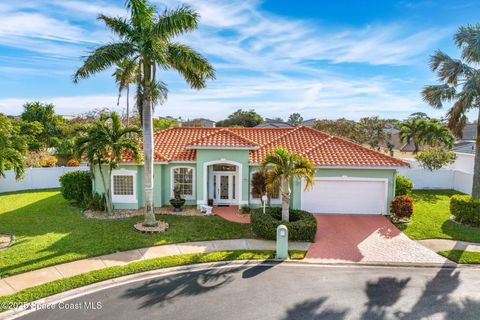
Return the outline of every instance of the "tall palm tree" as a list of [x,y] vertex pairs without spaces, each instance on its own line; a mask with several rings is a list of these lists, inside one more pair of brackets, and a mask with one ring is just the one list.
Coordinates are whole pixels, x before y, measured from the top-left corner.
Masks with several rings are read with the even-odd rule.
[[436,72],[438,79],[442,84],[425,86],[422,92],[423,99],[432,106],[438,109],[442,108],[445,102],[453,102],[447,113],[448,126],[457,136],[461,136],[461,133],[467,121],[467,112],[476,109],[478,113],[477,122],[476,155],[475,153],[472,197],[476,198],[480,198],[480,86],[480,68],[477,68],[480,61],[480,24],[463,26],[458,29],[454,37],[455,44],[461,51],[461,59],[456,59],[452,58],[438,49],[431,58],[430,66],[433,72]]
[[[133,134],[140,135],[142,130],[135,126],[123,126],[121,117],[117,113],[113,112],[109,114],[101,114],[100,119],[92,124],[78,128],[79,137],[75,140],[76,149],[79,155],[86,155],[92,170],[97,166],[101,177],[101,182],[105,192],[106,206],[109,213],[112,212],[111,190],[112,170],[118,167],[118,164],[122,161],[124,152],[132,155],[133,159],[138,159],[139,155],[139,150],[138,141],[133,136]],[[107,168],[107,174],[108,178],[107,180],[104,171],[105,165]]]
[[99,20],[103,21],[118,38],[118,42],[107,44],[98,48],[85,59],[82,67],[77,70],[74,76],[74,82],[110,68],[123,59],[127,58],[137,63],[140,70],[137,75],[137,106],[141,111],[143,126],[143,138],[145,189],[145,226],[157,226],[153,209],[153,128],[152,121],[153,103],[156,88],[166,89],[162,82],[157,81],[157,69],[164,70],[172,69],[178,71],[192,88],[197,89],[205,88],[207,79],[215,79],[214,69],[205,58],[188,46],[172,41],[174,37],[193,30],[197,28],[199,15],[188,6],[181,6],[174,10],[164,10],[162,14],[157,12],[155,7],[149,4],[147,0],[126,0],[126,6],[130,14],[128,19],[117,17],[99,16]]
[[14,170],[16,179],[20,179],[24,175],[25,169],[25,164],[24,157],[28,148],[25,138],[20,135],[20,127],[15,125],[9,118],[2,114],[0,114],[0,123],[2,124],[0,127],[0,177],[5,177],[5,170]]
[[266,174],[267,180],[267,185],[272,191],[275,187],[275,185],[281,185],[282,207],[282,220],[288,222],[289,220],[289,210],[291,193],[290,186],[291,179],[305,179],[306,183],[306,190],[312,186],[316,170],[313,164],[308,160],[302,156],[296,153],[291,153],[286,149],[282,147],[277,147],[267,155],[262,163],[262,167]]
[[115,79],[115,81],[118,87],[118,92],[117,107],[120,103],[121,95],[123,91],[126,91],[126,125],[129,126],[129,120],[130,110],[129,106],[130,86],[135,83],[138,71],[138,65],[132,60],[128,59],[124,59],[116,64],[116,69],[112,75]]

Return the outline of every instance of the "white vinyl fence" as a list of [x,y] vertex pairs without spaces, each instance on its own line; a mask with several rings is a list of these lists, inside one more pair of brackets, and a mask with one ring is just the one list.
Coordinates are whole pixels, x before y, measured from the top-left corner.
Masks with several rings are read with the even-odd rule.
[[473,181],[474,154],[468,154],[458,153],[455,163],[439,170],[431,171],[420,167],[416,161],[412,159],[401,159],[411,164],[409,168],[403,168],[398,170],[399,174],[404,175],[411,179],[414,184],[414,189],[453,189],[465,193],[470,194],[471,192]]
[[0,177],[0,193],[23,190],[56,188],[60,187],[59,177],[65,173],[76,171],[84,171],[89,170],[89,166],[82,166],[78,167],[61,167],[39,168],[28,168],[26,169],[24,178],[20,180],[15,180],[15,174],[13,170],[9,170],[5,172],[5,178]]

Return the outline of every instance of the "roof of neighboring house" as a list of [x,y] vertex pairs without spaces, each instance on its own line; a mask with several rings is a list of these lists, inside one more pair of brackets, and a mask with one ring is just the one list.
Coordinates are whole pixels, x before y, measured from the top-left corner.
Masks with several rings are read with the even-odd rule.
[[317,120],[316,118],[311,118],[313,119],[308,119],[303,121],[302,124],[302,125],[311,127],[314,126],[314,125]]
[[462,142],[455,144],[455,145],[453,149],[454,152],[463,153],[475,154],[476,150],[475,142]]
[[[304,126],[299,126],[294,128],[198,128],[178,127],[155,132],[154,137],[154,151],[155,161],[194,161],[196,157],[196,149],[203,147],[224,148],[244,148],[249,149],[250,163],[260,163],[273,148],[280,146],[287,148],[291,152],[295,152],[301,154],[318,166],[353,166],[376,167],[407,166],[408,164],[400,160],[362,146],[347,140]],[[125,156],[125,161],[131,161],[130,156]]]
[[295,127],[290,124],[286,122],[274,119],[266,118],[265,117],[265,121],[262,123],[256,126],[255,128],[290,128]]

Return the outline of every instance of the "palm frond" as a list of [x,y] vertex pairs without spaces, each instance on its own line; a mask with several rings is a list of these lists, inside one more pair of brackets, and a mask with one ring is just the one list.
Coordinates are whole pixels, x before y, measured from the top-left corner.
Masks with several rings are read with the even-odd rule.
[[83,66],[78,69],[74,75],[74,82],[77,83],[81,79],[87,78],[94,74],[105,70],[121,60],[130,57],[135,51],[134,45],[125,41],[120,43],[115,43],[102,46],[98,48],[87,57],[84,61]]
[[463,77],[469,76],[475,70],[466,64],[465,64],[460,60],[451,58],[451,57],[439,50],[431,57],[431,63],[430,65],[432,70],[437,72],[438,76],[440,80],[452,85],[456,86],[460,79]]
[[154,36],[162,39],[166,40],[170,38],[181,34],[188,31],[191,31],[197,28],[199,16],[198,13],[186,5],[183,5],[174,10],[170,10],[166,9],[160,17],[158,21],[152,28]]
[[215,79],[215,71],[208,61],[208,60],[188,46],[176,43],[169,43],[167,49],[166,59],[168,66],[178,71],[192,88],[199,89],[206,87],[206,79]]
[[456,96],[456,88],[447,84],[443,84],[441,85],[433,85],[425,86],[421,93],[423,100],[432,106],[438,109],[443,107],[443,101],[452,101]]
[[468,25],[459,27],[458,31],[454,36],[455,43],[462,51],[462,57],[468,64],[473,62],[478,63],[480,62],[480,23],[475,25]]
[[104,22],[107,27],[114,33],[118,36],[125,40],[127,38],[131,38],[134,33],[133,29],[131,27],[128,22],[125,18],[117,17],[111,17],[101,14],[100,14],[97,19]]

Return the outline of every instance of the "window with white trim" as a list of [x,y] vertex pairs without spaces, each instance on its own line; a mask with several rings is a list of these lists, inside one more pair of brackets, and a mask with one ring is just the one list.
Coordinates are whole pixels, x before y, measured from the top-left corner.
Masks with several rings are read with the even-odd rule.
[[176,167],[172,169],[172,179],[171,192],[173,197],[174,193],[174,189],[177,188],[180,190],[180,194],[183,198],[188,199],[195,199],[194,180],[194,169],[190,167]]
[[112,191],[112,202],[125,203],[137,203],[136,190],[136,171],[130,170],[121,169],[119,170],[114,170],[112,173],[111,189]]

